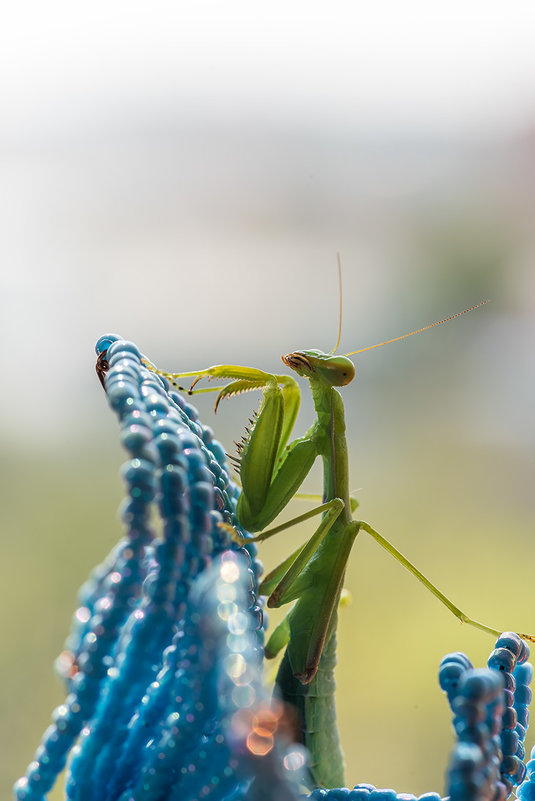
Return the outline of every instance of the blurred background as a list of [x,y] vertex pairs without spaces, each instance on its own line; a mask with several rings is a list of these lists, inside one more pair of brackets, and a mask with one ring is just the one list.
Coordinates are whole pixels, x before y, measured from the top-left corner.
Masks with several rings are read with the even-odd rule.
[[[6,5],[0,29],[0,214],[2,373],[0,428],[2,448],[0,579],[4,597],[0,609],[0,778],[5,794],[26,766],[63,693],[51,667],[67,632],[78,586],[121,535],[115,512],[122,495],[117,424],[94,373],[94,342],[110,330],[133,340],[162,369],[186,370],[229,361],[280,371],[280,354],[304,347],[333,348],[338,324],[337,250],[343,259],[343,353],[402,334],[489,298],[492,304],[427,333],[357,357],[357,380],[343,391],[350,442],[352,487],[359,492],[362,516],[392,541],[469,614],[495,627],[535,632],[535,613],[530,564],[535,562],[533,489],[535,282],[535,7],[525,2],[300,2],[95,2],[88,6],[56,0],[45,4],[25,1]],[[404,570],[363,535],[356,542],[346,579],[354,604],[341,612],[338,708],[350,784],[363,781],[416,793],[442,789],[451,738],[450,716],[435,677],[442,654],[463,649],[481,666],[493,645],[491,638],[461,625]],[[223,404],[215,420],[211,396],[197,400],[202,416],[230,452],[257,400],[251,395]],[[265,564],[271,567],[311,533],[303,526],[262,547]],[[308,428],[314,414],[305,386],[298,435]],[[322,474],[317,466],[304,489],[320,492]],[[304,511],[297,501],[288,516]]]

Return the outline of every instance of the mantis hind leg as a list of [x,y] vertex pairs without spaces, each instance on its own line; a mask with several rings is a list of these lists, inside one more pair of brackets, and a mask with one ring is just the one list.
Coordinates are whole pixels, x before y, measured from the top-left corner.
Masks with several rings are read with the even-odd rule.
[[[443,605],[447,607],[460,622],[469,625],[496,637],[500,636],[501,632],[500,630],[492,628],[469,617],[463,612],[433,584],[393,545],[367,523],[363,521],[359,521],[359,525],[360,529],[365,531],[383,548],[390,554],[425,586]],[[535,642],[535,637],[527,634],[517,633],[520,637],[531,642]]]

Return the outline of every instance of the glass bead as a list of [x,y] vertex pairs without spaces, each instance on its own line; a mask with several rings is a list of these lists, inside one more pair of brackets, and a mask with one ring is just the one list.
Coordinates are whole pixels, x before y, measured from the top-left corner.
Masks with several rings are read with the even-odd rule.
[[488,667],[494,669],[506,672],[512,673],[517,661],[515,656],[508,648],[497,648],[490,654],[488,661]]
[[110,344],[108,351],[108,359],[117,358],[117,353],[123,353],[126,355],[134,355],[139,361],[141,358],[141,353],[135,344],[127,340],[117,340]]
[[514,632],[503,632],[496,641],[496,648],[505,648],[511,651],[517,660],[522,652],[522,639]]
[[535,782],[528,781],[520,785],[516,791],[516,795],[520,801],[535,801]]
[[524,705],[528,706],[531,702],[532,698],[532,693],[531,689],[528,685],[524,684],[518,684],[514,695],[515,699],[515,706]]
[[133,424],[122,429],[120,436],[121,444],[132,453],[136,454],[146,446],[152,439],[152,435],[150,429],[144,426],[136,424]]
[[514,691],[516,688],[516,681],[513,674],[508,672],[501,672],[500,674],[502,677],[504,684],[504,688],[508,690]]
[[227,464],[227,459],[226,454],[222,445],[216,439],[212,439],[209,448],[210,450],[221,467],[225,468]]
[[441,689],[449,694],[455,693],[458,687],[460,679],[466,670],[462,665],[454,662],[449,662],[441,666],[439,673],[439,681]]
[[134,406],[138,397],[138,390],[132,383],[124,381],[119,381],[116,383],[111,383],[107,382],[107,394],[108,400],[113,409],[117,411],[125,410]]
[[[212,484],[208,482],[197,482],[190,488],[190,499],[192,504],[197,505],[208,510],[212,509],[214,505],[214,489]],[[210,531],[211,529],[211,521],[210,523]]]
[[187,415],[193,422],[197,422],[199,419],[199,414],[195,406],[187,402],[186,402],[184,406],[184,410]]
[[397,796],[396,791],[390,788],[379,789],[379,788],[372,791],[369,798],[369,801],[396,801]]
[[534,669],[532,664],[527,662],[516,666],[514,672],[514,676],[518,684],[523,684],[528,685],[532,683]]
[[525,640],[521,640],[521,652],[518,658],[518,664],[522,664],[528,660],[530,655],[530,650],[528,645]]
[[523,726],[524,724],[518,715],[516,710],[511,707],[507,707],[504,711],[502,721],[503,728],[510,729],[514,729],[519,720]]
[[103,352],[109,349],[110,346],[116,341],[121,339],[120,335],[112,334],[108,334],[100,337],[97,341],[95,347],[95,351],[98,355]]
[[168,394],[171,401],[177,405],[181,410],[184,410],[186,402],[181,394],[175,390],[171,389]]
[[500,767],[502,773],[506,774],[510,776],[514,774],[518,769],[519,765],[519,761],[513,754],[507,754],[503,756]]
[[515,730],[506,729],[502,731],[501,738],[503,753],[507,755],[514,755],[516,751],[519,741],[519,737]]

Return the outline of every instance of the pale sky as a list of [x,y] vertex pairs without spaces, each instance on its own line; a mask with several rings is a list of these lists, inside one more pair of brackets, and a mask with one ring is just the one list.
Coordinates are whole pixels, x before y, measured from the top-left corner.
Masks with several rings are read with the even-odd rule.
[[253,2],[249,0],[222,2],[140,2],[136,0],[83,4],[65,0],[9,3],[3,10],[0,28],[0,98],[4,137],[91,125],[141,107],[159,114],[175,107],[231,119],[247,114],[340,126],[463,133],[495,128],[498,132],[530,123],[535,103],[535,3],[488,0],[385,0],[374,2]]
[[[372,2],[259,2],[239,0],[179,2],[24,0],[6,3],[0,14],[0,314],[3,341],[17,344],[4,352],[4,370],[15,373],[25,364],[45,400],[36,409],[32,395],[6,394],[1,398],[15,438],[19,418],[43,436],[66,419],[65,396],[81,421],[100,391],[93,374],[93,342],[110,330],[133,339],[154,359],[163,358],[165,342],[197,339],[191,353],[213,360],[248,358],[241,347],[280,353],[289,341],[300,343],[302,320],[315,329],[316,343],[331,342],[333,325],[329,316],[310,317],[302,291],[309,292],[309,307],[315,309],[333,280],[335,252],[342,251],[348,309],[359,317],[346,323],[349,350],[418,326],[434,316],[434,283],[414,279],[413,267],[420,255],[427,216],[457,228],[473,196],[483,240],[508,207],[506,226],[523,220],[524,167],[511,180],[513,203],[492,171],[504,161],[500,138],[513,141],[535,122],[535,2],[380,0]],[[519,236],[508,278],[524,309],[530,299],[524,285],[533,263],[532,224],[526,242]],[[461,297],[435,311],[443,317],[490,294],[485,275],[464,297],[462,273],[453,275]],[[40,351],[44,342],[46,353],[61,342],[61,361],[70,367],[56,374]],[[391,315],[410,304],[419,291],[423,306],[398,324]],[[201,300],[205,318],[222,319],[215,341],[198,316]],[[277,326],[258,316],[258,297],[264,309],[279,309]],[[386,133],[394,147],[372,148]],[[170,308],[160,309],[162,286]],[[386,322],[375,332],[371,325],[379,316]],[[500,298],[486,316],[499,315]],[[301,301],[297,314],[292,298],[298,290]],[[515,386],[508,375],[499,385]]]

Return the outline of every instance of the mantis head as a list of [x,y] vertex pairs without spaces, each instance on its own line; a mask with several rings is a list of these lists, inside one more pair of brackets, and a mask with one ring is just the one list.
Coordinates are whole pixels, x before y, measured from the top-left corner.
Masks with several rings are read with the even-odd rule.
[[319,350],[310,350],[306,351],[297,351],[281,357],[282,361],[299,375],[311,379],[321,380],[330,386],[344,386],[350,383],[355,376],[355,368],[350,359],[345,356],[336,356],[331,353],[325,353]]

